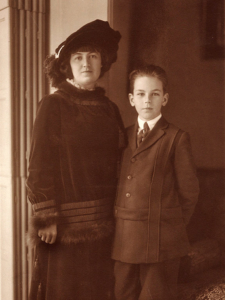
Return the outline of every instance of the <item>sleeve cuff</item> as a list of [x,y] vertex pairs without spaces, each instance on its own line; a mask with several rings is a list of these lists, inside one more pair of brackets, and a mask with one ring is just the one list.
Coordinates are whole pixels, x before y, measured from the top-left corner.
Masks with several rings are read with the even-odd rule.
[[31,217],[30,222],[30,226],[37,230],[37,231],[42,228],[44,228],[52,225],[53,224],[57,224],[58,213],[56,212],[57,211],[53,212],[46,211],[41,213],[36,213]]
[[32,204],[33,212],[34,210],[35,215],[38,214],[36,215],[43,214],[47,214],[45,213],[49,214],[57,212],[56,211],[56,205],[55,200],[48,200],[46,201],[45,201],[37,203]]
[[57,224],[58,220],[58,213],[56,210],[55,202],[53,199],[49,201],[38,203],[33,205],[34,215],[30,218],[29,222],[29,226],[27,236],[27,244],[33,247],[37,245],[41,242],[41,240],[38,236],[38,231],[43,228],[51,226],[53,224]]

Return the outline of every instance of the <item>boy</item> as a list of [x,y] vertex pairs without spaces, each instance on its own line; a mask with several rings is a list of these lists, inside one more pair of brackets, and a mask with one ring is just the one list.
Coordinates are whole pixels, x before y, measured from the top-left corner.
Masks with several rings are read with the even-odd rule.
[[180,258],[188,253],[189,244],[185,228],[192,214],[198,198],[199,188],[192,156],[188,134],[166,121],[161,114],[161,108],[167,104],[169,96],[167,92],[167,77],[165,71],[158,66],[150,65],[134,71],[130,74],[130,91],[129,98],[131,106],[134,106],[138,114],[137,123],[127,128],[127,132],[129,144],[124,151],[117,197],[115,205],[116,229],[112,257],[115,261],[115,292],[116,300],[159,300],[176,299],[176,289]]

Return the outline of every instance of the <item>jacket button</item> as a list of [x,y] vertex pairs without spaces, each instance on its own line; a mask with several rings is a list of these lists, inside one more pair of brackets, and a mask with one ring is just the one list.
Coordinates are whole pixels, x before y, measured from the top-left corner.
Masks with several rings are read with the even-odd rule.
[[136,160],[135,158],[132,158],[131,161],[132,162],[134,163]]
[[129,175],[127,177],[128,180],[132,179],[132,177],[133,176]]
[[126,197],[129,198],[131,196],[130,193],[126,193]]

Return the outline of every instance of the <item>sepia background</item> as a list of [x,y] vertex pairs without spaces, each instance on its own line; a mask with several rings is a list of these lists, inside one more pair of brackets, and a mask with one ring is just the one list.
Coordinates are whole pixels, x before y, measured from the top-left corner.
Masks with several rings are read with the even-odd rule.
[[[26,246],[26,232],[28,228],[28,219],[32,212],[26,198],[25,185],[31,132],[38,102],[46,93],[53,92],[48,85],[43,70],[43,63],[47,54],[54,53],[55,49],[66,37],[86,23],[98,19],[107,20],[114,29],[120,31],[122,36],[117,61],[99,84],[105,87],[107,95],[119,106],[126,127],[135,121],[136,113],[130,106],[128,100],[128,73],[140,63],[154,63],[166,69],[169,79],[169,102],[163,113],[168,121],[173,123],[190,133],[194,157],[197,167],[201,190],[198,205],[187,230],[193,249],[189,256],[183,259],[180,274],[180,294],[184,293],[181,299],[201,299],[202,295],[210,299],[225,299],[225,272],[223,266],[225,262],[225,199],[224,184],[225,150],[224,49],[224,15],[225,0],[72,0],[0,0],[0,218],[1,259],[0,286],[1,299],[14,300],[26,300],[31,276],[33,250]],[[215,287],[222,294],[214,298],[212,291]],[[208,294],[211,287],[211,296]]]

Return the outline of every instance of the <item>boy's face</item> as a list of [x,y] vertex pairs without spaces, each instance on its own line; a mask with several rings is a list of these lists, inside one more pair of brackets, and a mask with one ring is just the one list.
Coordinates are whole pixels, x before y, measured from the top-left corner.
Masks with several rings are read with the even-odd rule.
[[101,54],[98,52],[77,52],[73,54],[71,54],[70,63],[72,71],[74,77],[74,81],[82,87],[87,88],[93,88],[100,75],[101,71],[102,64],[101,63]]
[[129,98],[131,106],[134,106],[139,116],[142,120],[147,121],[151,120],[157,117],[161,112],[161,108],[167,104],[169,96],[167,92],[164,95],[163,88],[163,84],[158,78],[149,76],[143,76],[137,77],[134,83],[134,87],[133,94],[129,93]]

